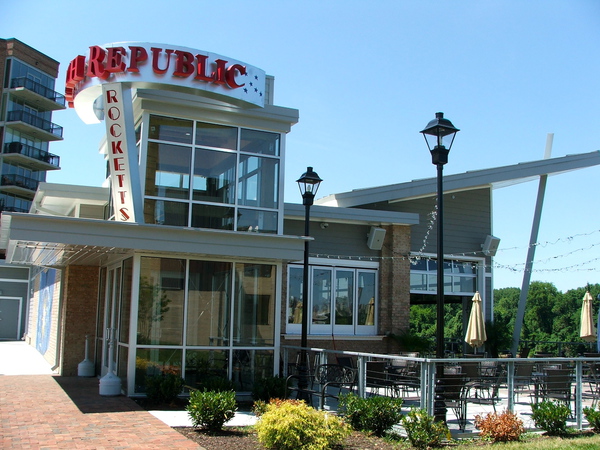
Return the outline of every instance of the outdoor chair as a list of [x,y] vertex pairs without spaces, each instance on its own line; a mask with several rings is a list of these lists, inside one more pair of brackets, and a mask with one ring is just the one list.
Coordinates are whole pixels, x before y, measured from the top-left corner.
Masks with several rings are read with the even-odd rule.
[[567,369],[557,368],[555,369],[551,368],[544,371],[541,388],[541,398],[544,400],[556,400],[564,403],[570,407],[572,396],[572,369]]
[[531,361],[526,360],[515,363],[514,384],[514,390],[518,401],[520,395],[529,393],[530,397],[534,395],[535,391],[534,387],[536,382],[534,375],[534,369],[535,363]]
[[[591,360],[584,363],[584,374],[582,386],[582,398],[585,399],[592,400],[591,408],[595,408],[600,401],[600,362]],[[600,353],[584,353],[584,358],[600,358]],[[587,384],[588,389],[583,389],[583,383]]]
[[302,391],[296,384],[292,384],[294,380],[299,381],[299,375],[292,375],[287,378],[286,384],[290,393],[295,391],[299,394],[302,392],[309,396],[312,405],[312,396],[319,396],[319,409],[324,409],[326,398],[331,398],[338,399],[340,394],[345,390],[351,392],[355,386],[357,371],[351,368],[337,364],[323,364],[317,366],[314,373],[309,380],[309,387]]
[[384,395],[388,395],[388,391],[393,397],[394,393],[393,384],[388,373],[388,362],[384,361],[366,361],[366,387],[371,388],[372,392],[375,391],[379,396],[379,390],[384,389]]

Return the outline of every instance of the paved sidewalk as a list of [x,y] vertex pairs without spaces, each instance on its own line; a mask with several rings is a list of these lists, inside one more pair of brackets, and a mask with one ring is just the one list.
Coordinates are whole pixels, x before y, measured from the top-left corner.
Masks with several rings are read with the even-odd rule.
[[194,449],[201,448],[125,396],[105,397],[99,396],[98,378],[66,377],[53,376],[49,366],[37,351],[23,342],[0,342],[0,448],[13,449],[159,449],[163,448]]

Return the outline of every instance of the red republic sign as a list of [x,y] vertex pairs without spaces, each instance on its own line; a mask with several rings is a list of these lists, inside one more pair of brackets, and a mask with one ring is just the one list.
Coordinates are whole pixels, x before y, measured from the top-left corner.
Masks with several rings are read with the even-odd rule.
[[82,119],[89,124],[99,121],[93,114],[93,104],[101,94],[101,84],[113,82],[126,82],[136,87],[189,91],[203,91],[206,95],[234,103],[248,104],[264,107],[265,74],[262,70],[236,60],[211,53],[187,48],[161,44],[131,42],[110,44],[90,47],[88,55],[75,57],[70,63],[67,71],[65,91],[69,106],[75,108]]

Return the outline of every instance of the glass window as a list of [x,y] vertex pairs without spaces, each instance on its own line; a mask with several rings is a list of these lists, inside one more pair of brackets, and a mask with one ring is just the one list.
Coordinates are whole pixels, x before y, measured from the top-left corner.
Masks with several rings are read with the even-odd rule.
[[251,391],[254,385],[255,380],[262,379],[273,376],[274,354],[272,350],[236,349],[233,353],[232,379],[234,383],[236,390],[241,391]]
[[312,282],[312,323],[322,325],[331,324],[331,285],[332,269],[314,268],[312,274],[313,275]]
[[147,154],[146,183],[145,194],[149,196],[170,197],[170,198],[189,199],[190,170],[191,162],[191,148],[173,145],[154,143],[149,143]]
[[185,275],[185,260],[164,258],[141,257],[138,315],[138,330],[137,343],[143,345],[182,345],[182,330],[185,287],[184,283]]
[[246,209],[238,209],[238,214],[237,231],[247,231],[263,233],[277,233],[278,221],[278,213],[276,212]]
[[290,266],[288,278],[288,312],[287,314],[288,318],[287,322],[291,324],[302,324],[302,313],[303,305],[302,298],[303,268],[294,266]]
[[188,203],[164,201],[163,200],[145,199],[144,206],[144,221],[148,224],[154,224],[185,227],[188,226]]
[[275,266],[270,265],[237,263],[236,270],[234,305],[234,321],[233,328],[234,332],[233,341],[234,345],[244,346],[248,345],[257,346],[274,345],[275,319]]
[[231,290],[231,282],[232,264],[227,262],[219,262],[191,260],[189,264],[189,280],[187,320],[187,345],[219,346],[228,345],[229,341],[229,329]]
[[280,151],[279,145],[280,139],[280,135],[275,133],[271,133],[257,130],[241,129],[241,137],[240,150],[244,152],[275,156],[280,156]]
[[213,377],[228,378],[228,360],[229,350],[187,350],[185,360],[185,384],[189,386],[200,388],[205,381]]
[[167,374],[172,374],[181,375],[182,359],[182,349],[156,349],[138,348],[136,356],[135,386],[134,391],[137,393],[144,393],[146,390],[146,377]]
[[358,325],[374,326],[376,317],[375,314],[376,281],[375,272],[358,272],[358,289],[357,293],[358,311]]
[[237,136],[238,130],[234,127],[198,122],[197,121],[196,130],[196,137],[195,144],[198,145],[224,149],[237,150]]
[[192,205],[192,222],[191,226],[195,228],[207,228],[216,229],[233,230],[234,224],[234,215],[235,209],[232,207],[225,207],[200,204]]
[[189,120],[152,115],[150,116],[149,139],[154,139],[158,140],[190,144],[192,143],[193,121]]
[[354,298],[354,272],[352,271],[338,269],[335,272],[335,325],[353,325]]
[[120,335],[119,342],[125,343],[129,343],[130,316],[131,308],[132,286],[133,266],[133,258],[127,258],[123,263],[122,275],[123,277],[121,297],[120,330]]
[[216,151],[204,149],[195,149],[193,181],[193,200],[223,203],[234,203],[235,199],[235,188],[236,180],[235,176],[236,162],[237,158],[235,153]]
[[256,157],[257,156],[240,155],[239,173],[238,194],[238,201],[240,205],[261,207],[268,208],[277,208],[278,202],[279,180],[279,159]]

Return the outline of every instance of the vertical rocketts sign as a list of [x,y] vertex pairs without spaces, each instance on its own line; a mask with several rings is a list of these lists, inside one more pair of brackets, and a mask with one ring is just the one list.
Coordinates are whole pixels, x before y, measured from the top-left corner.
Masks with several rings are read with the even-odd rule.
[[109,164],[111,175],[111,188],[116,221],[136,222],[136,212],[141,215],[141,209],[136,207],[135,203],[139,200],[139,193],[135,190],[137,186],[132,183],[133,174],[138,172],[132,166],[136,161],[131,161],[135,152],[135,136],[127,123],[127,116],[132,114],[131,102],[126,102],[120,83],[103,84],[103,95]]
[[132,42],[92,46],[86,56],[80,55],[74,58],[68,66],[65,90],[69,106],[74,108],[84,123],[96,123],[105,119],[115,218],[119,221],[143,221],[142,199],[138,159],[136,150],[131,89],[139,88],[168,90],[202,95],[240,106],[263,107],[266,87],[266,76],[264,71],[248,64],[212,53],[170,45]]

